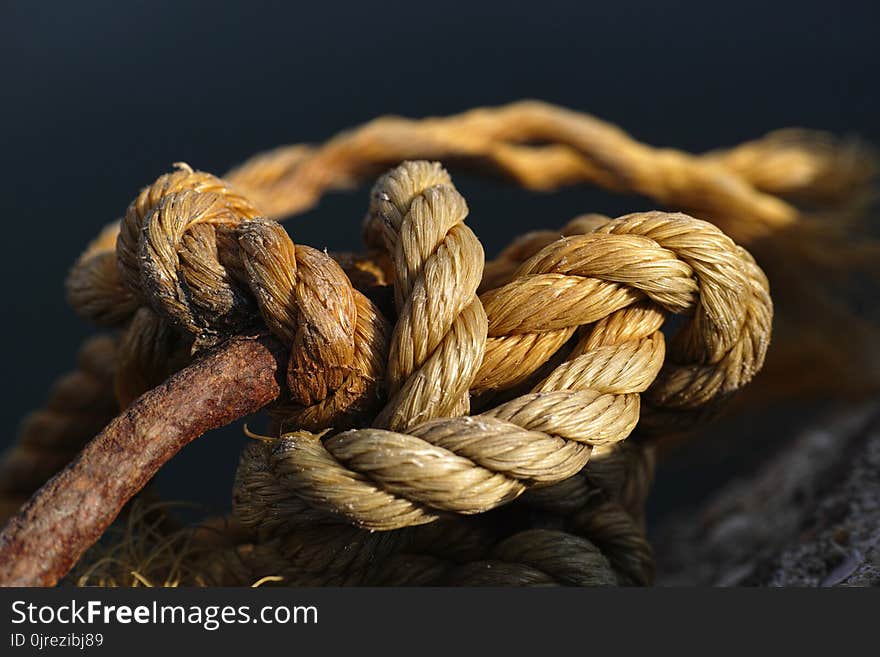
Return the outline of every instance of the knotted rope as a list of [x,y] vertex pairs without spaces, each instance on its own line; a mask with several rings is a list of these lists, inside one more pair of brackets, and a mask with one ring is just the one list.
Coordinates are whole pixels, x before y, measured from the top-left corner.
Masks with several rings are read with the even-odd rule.
[[[662,429],[694,422],[747,382],[764,362],[772,313],[766,278],[749,255],[714,226],[683,214],[640,213],[611,220],[596,215],[571,225],[559,241],[536,235],[504,252],[486,286],[482,247],[466,223],[467,205],[440,164],[419,161],[404,163],[378,179],[363,228],[373,259],[345,258],[361,272],[369,268],[377,282],[390,275],[396,319],[393,330],[374,302],[356,288],[329,254],[293,243],[279,224],[259,216],[259,211],[225,181],[184,166],[144,189],[126,212],[116,239],[116,277],[109,265],[111,227],[78,262],[69,281],[70,297],[79,310],[107,323],[128,322],[122,342],[116,390],[123,404],[195,352],[232,334],[259,330],[256,317],[291,350],[287,371],[288,397],[274,409],[282,425],[296,429],[269,445],[254,443],[243,453],[234,496],[236,516],[260,538],[243,567],[252,573],[271,563],[279,572],[294,568],[297,582],[482,582],[645,583],[650,580],[650,555],[637,520],[645,489],[624,497],[621,478],[578,479],[592,455],[619,462],[619,445],[636,427],[645,394],[645,427]],[[536,492],[527,503],[556,514],[574,533],[545,529],[521,529],[501,541],[481,541],[480,555],[465,564],[427,553],[416,526],[444,519],[441,525],[455,527],[460,516],[481,514],[510,503],[531,488]],[[341,567],[321,558],[329,545],[353,545],[354,562]],[[661,327],[670,313],[690,316],[667,350]],[[371,565],[376,554],[388,557],[380,568]],[[355,527],[385,532],[373,536]]]
[[[661,206],[682,210],[714,223],[757,257],[773,281],[780,320],[776,328],[779,348],[773,351],[760,391],[761,397],[790,393],[845,396],[877,390],[880,356],[876,323],[865,322],[857,300],[841,298],[840,277],[860,271],[877,280],[880,245],[864,228],[866,211],[876,199],[877,158],[871,148],[856,139],[841,140],[822,132],[792,129],[778,131],[739,146],[698,155],[641,143],[616,126],[592,116],[530,99],[498,107],[478,108],[453,116],[419,119],[385,116],[341,133],[321,145],[301,144],[281,147],[256,156],[229,172],[226,177],[275,218],[307,211],[328,191],[347,189],[364,183],[405,159],[432,159],[500,176],[528,189],[549,190],[588,182],[611,191],[642,194]],[[808,358],[817,366],[797,377],[788,376]],[[836,339],[842,325],[847,326],[850,339],[842,342]],[[494,274],[491,262],[486,274]]]
[[[814,376],[797,377],[799,387],[843,394],[841,385],[829,390],[826,381],[843,376],[849,389],[862,390],[875,384],[870,366],[855,378],[848,373],[875,353],[876,333],[853,313],[830,283],[843,271],[866,267],[876,274],[877,241],[851,238],[866,205],[874,198],[872,184],[878,169],[872,151],[857,140],[840,141],[822,132],[786,129],[734,148],[696,155],[641,144],[620,129],[594,117],[536,101],[523,101],[496,108],[481,108],[453,116],[418,120],[384,117],[342,133],[321,146],[301,145],[283,147],[257,156],[230,172],[226,178],[272,217],[299,213],[313,206],[326,191],[356,186],[406,158],[433,158],[503,175],[530,189],[552,189],[585,181],[618,191],[642,193],[660,203],[687,210],[712,221],[737,240],[761,252],[763,265],[771,268],[784,309],[779,327],[785,334],[771,361],[771,393],[793,383],[785,374],[805,357],[819,360]],[[110,294],[99,294],[101,281],[87,276],[79,292],[99,297],[117,321],[125,319],[131,301],[127,294],[113,295],[113,281],[104,281]],[[832,350],[825,346],[843,323],[850,328],[852,339]],[[75,276],[71,276],[71,299],[89,318],[109,319],[74,298]],[[496,265],[507,261],[503,257],[488,265],[482,288],[493,282]],[[801,308],[807,305],[815,309],[806,327]]]
[[[114,227],[109,227],[73,268],[68,281],[69,298],[79,311],[102,323],[128,322],[120,347],[120,368],[115,386],[122,407],[184,364],[192,352],[217,343],[222,336],[256,329],[257,309],[266,326],[292,350],[287,376],[291,397],[279,410],[285,421],[318,430],[331,420],[345,423],[344,416],[355,417],[376,403],[375,383],[383,376],[384,362],[374,356],[383,352],[388,332],[387,322],[370,299],[354,289],[343,271],[330,256],[309,247],[295,246],[281,226],[259,217],[256,208],[220,179],[182,164],[178,171],[163,176],[142,191],[129,207],[116,233],[115,272],[107,266]],[[107,295],[98,301],[96,289]]]
[[[581,216],[559,231],[540,231],[520,238],[484,267],[482,246],[464,222],[469,208],[439,163],[408,161],[382,176],[373,189],[364,225],[367,254],[330,254],[297,244],[269,216],[305,211],[326,191],[356,185],[407,158],[436,158],[503,174],[534,190],[587,181],[615,190],[640,192],[663,203],[699,213],[746,242],[803,224],[807,217],[794,199],[847,208],[872,173],[865,151],[800,133],[779,133],[735,149],[698,156],[650,148],[594,118],[532,101],[419,122],[385,117],[317,146],[286,147],[253,159],[221,179],[183,165],[140,192],[119,223],[107,227],[74,266],[67,285],[73,307],[100,324],[122,329],[115,359],[115,396],[122,407],[228,336],[271,332],[289,351],[283,397],[270,408],[279,438],[250,444],[242,456],[234,491],[235,512],[251,538],[229,542],[204,565],[218,583],[245,583],[275,573],[297,584],[650,583],[653,565],[640,520],[652,466],[648,443],[623,442],[637,426],[644,437],[690,427],[716,412],[762,368],[773,316],[766,278],[751,256],[713,225],[681,213],[647,212],[611,219],[598,215]],[[670,338],[666,320],[674,314],[686,319]]]
[[415,162],[393,170],[381,178],[373,190],[365,228],[366,235],[378,235],[394,267],[394,295],[398,318],[391,338],[388,373],[388,391],[390,398],[374,425],[391,429],[405,429],[410,425],[434,418],[468,414],[470,406],[468,390],[472,379],[480,365],[486,340],[486,314],[476,294],[482,275],[484,257],[482,247],[473,232],[463,223],[468,211],[465,201],[455,189],[447,173],[437,163]]
[[[490,322],[482,367],[465,382],[473,391],[504,390],[527,380],[583,326],[592,325],[561,364],[534,384],[529,392],[476,415],[426,420],[420,406],[394,431],[387,430],[383,411],[374,427],[347,431],[325,438],[302,432],[281,441],[271,452],[270,465],[280,490],[266,493],[263,479],[254,485],[261,493],[252,496],[248,475],[238,477],[238,515],[252,514],[241,507],[261,504],[263,494],[275,505],[286,495],[298,497],[312,507],[372,530],[386,530],[433,521],[442,513],[476,514],[513,500],[531,485],[552,483],[569,478],[584,468],[592,451],[627,438],[639,419],[639,393],[647,391],[660,419],[696,411],[740,388],[760,367],[766,350],[772,313],[766,279],[748,255],[713,226],[683,215],[644,213],[606,222],[593,233],[552,243],[522,265],[511,283],[480,295]],[[405,211],[395,208],[409,231],[422,235],[452,222],[441,217],[447,206],[409,203]],[[398,321],[391,353],[418,354],[426,326],[414,333],[409,308]],[[423,164],[406,164],[379,181],[371,197],[383,199],[422,174]],[[672,358],[664,367],[663,311],[694,314],[673,341]],[[420,374],[416,381],[436,405],[459,398],[458,388]],[[454,291],[444,287],[440,275],[420,273],[419,285],[430,279],[433,295],[454,304]],[[411,278],[407,261],[398,255],[394,264]],[[465,376],[471,373],[447,361],[446,370]],[[442,319],[445,311],[436,303],[430,308]],[[451,323],[439,320],[440,332]],[[438,242],[425,240],[427,251]]]
[[[251,494],[257,493],[260,480],[263,505],[237,500],[238,519],[255,531],[255,542],[218,550],[202,567],[223,574],[216,584],[241,585],[269,576],[281,576],[292,585],[526,585],[573,582],[552,576],[560,561],[578,563],[590,562],[589,570],[579,574],[583,583],[651,584],[654,571],[653,552],[644,535],[641,518],[652,471],[652,461],[645,447],[623,444],[609,448],[578,475],[555,485],[529,490],[518,503],[478,517],[446,516],[432,523],[391,531],[371,532],[332,522],[296,497],[280,492],[270,462],[272,450],[261,444],[250,445],[243,456],[237,479],[248,479]],[[529,530],[537,520],[539,528],[551,530],[556,539],[550,546],[531,545],[547,535]],[[501,544],[531,553],[528,561],[498,554]]]

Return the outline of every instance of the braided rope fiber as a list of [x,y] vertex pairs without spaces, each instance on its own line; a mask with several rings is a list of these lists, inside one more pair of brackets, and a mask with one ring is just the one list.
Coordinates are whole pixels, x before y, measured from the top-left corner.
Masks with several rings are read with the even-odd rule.
[[[649,436],[691,427],[712,416],[761,369],[767,351],[773,312],[767,278],[748,252],[714,225],[679,212],[643,212],[616,218],[585,214],[558,231],[541,231],[518,239],[487,266],[481,244],[466,222],[469,207],[440,163],[404,158],[433,152],[455,161],[487,163],[534,190],[586,179],[616,189],[635,189],[681,208],[711,209],[713,218],[745,216],[762,230],[787,225],[800,215],[772,192],[797,190],[811,174],[789,180],[758,164],[764,141],[738,151],[697,157],[650,150],[605,123],[540,104],[528,103],[419,122],[386,118],[317,147],[287,148],[245,164],[224,180],[183,165],[142,190],[119,222],[106,228],[75,265],[68,280],[68,297],[79,313],[122,332],[115,359],[115,398],[123,407],[199,354],[235,334],[269,331],[289,349],[285,393],[271,408],[275,436],[250,443],[242,455],[233,491],[234,511],[248,538],[232,547],[227,540],[205,566],[221,582],[238,584],[275,574],[294,584],[648,584],[653,576],[652,554],[642,528],[642,509],[653,469]],[[306,210],[324,191],[358,183],[395,163],[372,188],[363,228],[368,253],[334,255],[294,242],[282,226],[268,217]],[[790,147],[821,169],[828,153],[802,152]],[[834,198],[850,178],[825,188],[822,198]],[[638,427],[643,441],[625,441]]]
[[[74,267],[69,284],[70,296],[83,312],[109,324],[125,323],[115,389],[123,405],[196,352],[235,332],[259,330],[260,322],[290,348],[287,397],[273,409],[281,427],[293,429],[268,444],[255,443],[244,452],[234,490],[235,515],[259,539],[241,567],[251,575],[273,567],[299,582],[646,583],[651,579],[650,553],[637,520],[641,503],[607,491],[623,483],[588,484],[576,507],[560,508],[593,455],[613,457],[644,415],[646,431],[696,423],[749,380],[760,367],[767,349],[772,311],[766,279],[751,257],[713,225],[680,213],[644,212],[613,220],[595,215],[573,222],[560,240],[541,234],[511,246],[485,279],[483,249],[465,221],[469,209],[445,170],[438,164],[416,160],[391,169],[374,186],[364,226],[377,280],[387,279],[393,292],[393,325],[328,254],[299,244],[223,181],[185,166],[143,190],[127,211],[116,240],[117,277],[108,267],[111,226]],[[509,504],[532,488],[537,496],[529,503],[554,512],[571,531],[520,528],[483,544],[479,557],[463,563],[420,547],[416,526],[484,513]],[[380,569],[365,555],[341,569],[318,557],[335,544],[353,555],[388,554]],[[661,330],[668,315],[688,318],[669,343]],[[130,318],[87,291],[95,288],[126,303]],[[356,528],[384,532],[373,537]]]
[[[760,367],[767,347],[772,313],[766,279],[748,256],[714,226],[680,214],[642,213],[603,223],[594,233],[565,239],[544,248],[520,267],[511,283],[480,295],[489,320],[483,365],[476,374],[447,365],[447,371],[460,372],[472,391],[509,388],[529,378],[582,327],[587,327],[565,361],[519,396],[473,416],[445,417],[422,421],[423,411],[417,409],[408,427],[389,431],[381,413],[376,427],[351,430],[322,438],[300,431],[280,441],[270,453],[270,466],[286,493],[307,501],[309,506],[372,530],[388,530],[433,521],[444,513],[477,514],[511,501],[532,485],[550,484],[572,477],[587,464],[591,451],[626,439],[639,420],[640,393],[646,392],[659,418],[703,410],[742,386]],[[668,312],[693,314],[672,342],[672,358],[665,364],[665,338],[659,330]],[[378,182],[372,198],[389,196],[385,188],[405,176],[416,176],[418,164],[405,164]],[[420,377],[419,384],[432,386],[426,395],[435,401],[458,392],[448,379]],[[395,334],[405,326],[408,352],[419,352],[418,340],[431,340],[426,330],[412,332],[408,315],[400,316]],[[261,502],[250,493],[248,476],[239,476],[238,507]],[[449,223],[437,215],[409,213],[407,219],[425,223],[416,232]],[[285,494],[274,490],[268,496],[275,505]],[[265,495],[265,481],[257,485]]]

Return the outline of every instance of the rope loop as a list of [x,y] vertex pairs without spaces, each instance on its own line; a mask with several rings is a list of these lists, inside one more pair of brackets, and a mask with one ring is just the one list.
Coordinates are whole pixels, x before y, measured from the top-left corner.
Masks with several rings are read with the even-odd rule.
[[[772,313],[766,279],[748,255],[714,226],[680,213],[642,212],[612,220],[592,218],[589,233],[557,239],[524,260],[507,283],[474,297],[479,281],[472,273],[480,270],[482,250],[467,250],[473,234],[460,223],[466,210],[445,171],[434,163],[405,163],[379,179],[372,194],[364,232],[384,248],[394,266],[395,300],[399,313],[391,338],[388,377],[391,400],[370,426],[324,436],[298,430],[264,449],[266,467],[275,477],[254,482],[243,464],[237,484],[240,515],[251,515],[243,506],[296,497],[314,511],[372,530],[389,530],[432,522],[448,514],[478,514],[511,502],[531,487],[560,483],[583,470],[593,452],[606,450],[628,437],[638,422],[644,393],[654,427],[697,410],[704,413],[746,382],[762,364]],[[450,333],[469,331],[466,309],[478,307],[487,333],[470,331],[454,351],[445,347]],[[662,327],[669,314],[686,314],[687,321],[673,338],[668,360]],[[496,403],[469,417],[468,393],[494,395]],[[464,363],[459,359],[466,345],[472,348]]]
[[469,388],[482,359],[487,327],[486,315],[476,294],[482,275],[484,257],[482,247],[473,232],[463,223],[468,211],[464,198],[456,191],[448,174],[438,163],[406,162],[380,178],[373,189],[365,228],[367,235],[381,235],[382,244],[394,267],[394,295],[398,318],[392,333],[388,361],[388,384],[390,399],[375,421],[374,426],[397,430],[436,417],[463,415],[469,412]]
[[[652,555],[639,520],[652,465],[646,448],[623,443],[638,426],[647,433],[684,429],[714,413],[761,368],[768,346],[773,311],[766,277],[751,256],[716,226],[682,213],[653,211],[611,219],[602,215],[580,216],[558,231],[539,231],[520,238],[487,265],[480,242],[466,222],[468,205],[438,161],[404,161],[380,177],[372,189],[363,228],[368,254],[336,256],[298,243],[228,182],[183,164],[141,191],[118,224],[108,227],[77,262],[68,281],[68,296],[80,311],[102,323],[124,327],[117,356],[115,393],[123,406],[201,350],[237,333],[267,330],[289,347],[285,397],[272,407],[277,438],[250,444],[242,455],[234,488],[234,513],[256,539],[253,564],[301,569],[301,582],[645,584],[653,577]],[[453,145],[437,152],[478,156],[520,179],[534,162],[546,162],[548,180],[529,178],[528,186],[544,188],[569,179],[588,179],[696,207],[692,188],[722,190],[732,209],[758,209],[766,226],[788,222],[788,206],[730,180],[741,180],[711,158],[698,162],[674,152],[651,153],[599,122],[527,102],[503,111],[464,114],[455,122],[427,121]],[[262,199],[285,212],[308,207],[326,189],[363,179],[379,162],[345,167],[348,150],[414,127],[401,119],[387,119],[313,149],[288,150],[261,162],[232,174],[244,188],[273,187]],[[553,518],[537,528],[520,522],[500,540],[488,541],[485,527],[475,534],[463,518],[500,509],[539,509]],[[447,530],[474,548],[468,557],[444,559],[413,546],[440,541]],[[310,543],[312,537],[347,554],[337,561]],[[525,145],[510,140],[508,121],[517,133],[548,144]],[[384,554],[388,568],[377,569],[363,550]],[[305,174],[322,165],[334,171],[333,181]],[[299,179],[298,192],[285,195],[279,184]],[[652,161],[661,173],[650,176],[636,164]],[[673,333],[666,321],[675,314],[684,318]],[[467,141],[453,124],[482,137]],[[359,529],[393,532],[375,537]]]

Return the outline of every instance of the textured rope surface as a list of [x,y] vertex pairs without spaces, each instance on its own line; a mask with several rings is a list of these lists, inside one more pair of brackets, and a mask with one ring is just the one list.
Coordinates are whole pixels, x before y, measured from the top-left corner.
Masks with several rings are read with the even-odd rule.
[[[649,453],[643,447],[625,444],[604,450],[582,473],[558,484],[531,490],[518,503],[480,517],[448,516],[430,524],[390,531],[370,532],[331,523],[289,494],[273,500],[271,504],[239,504],[240,519],[255,530],[257,536],[233,549],[219,549],[213,556],[214,570],[227,574],[218,583],[241,585],[272,575],[281,575],[286,583],[296,585],[524,585],[573,583],[552,575],[558,560],[589,561],[590,571],[580,573],[581,581],[594,585],[611,583],[648,585],[653,581],[653,553],[644,536],[641,517],[653,466]],[[254,443],[243,456],[239,474],[255,482],[262,477],[264,494],[279,493],[271,467],[271,447]],[[532,558],[497,558],[500,543],[530,551]],[[546,533],[536,534],[527,528],[538,516],[543,527],[555,529],[553,544],[542,543]],[[292,517],[301,517],[301,523],[291,524]]]
[[[275,218],[309,210],[326,192],[358,186],[404,159],[436,159],[483,173],[495,173],[528,189],[549,190],[588,182],[612,191],[642,194],[657,204],[713,222],[734,240],[751,250],[773,281],[779,317],[776,328],[777,342],[761,384],[752,387],[755,397],[814,394],[820,397],[873,393],[880,384],[880,336],[857,299],[841,298],[840,274],[862,272],[877,281],[880,243],[865,230],[865,213],[876,200],[877,159],[872,149],[855,139],[841,140],[822,132],[792,129],[779,131],[730,149],[695,155],[641,143],[615,126],[591,116],[538,101],[522,101],[499,107],[481,108],[448,117],[417,119],[385,116],[339,134],[320,146],[302,145],[282,147],[254,157],[228,173],[227,177]],[[807,358],[817,365],[796,377],[789,377]],[[850,340],[837,341],[841,326],[847,326]]]
[[465,415],[469,412],[469,385],[480,364],[486,340],[486,314],[476,294],[481,279],[484,259],[482,247],[474,234],[463,222],[467,212],[465,201],[455,189],[446,171],[436,163],[416,162],[395,169],[381,178],[373,189],[365,231],[378,235],[394,267],[395,304],[398,316],[391,340],[388,373],[388,403],[373,424],[387,429],[405,429],[410,425],[437,417]]
[[839,147],[829,135],[804,131],[782,131],[731,150],[696,156],[670,149],[656,149],[640,143],[615,126],[590,116],[538,101],[522,101],[495,108],[480,108],[449,117],[414,120],[386,116],[345,132],[318,147],[299,145],[283,147],[258,155],[230,172],[226,177],[273,216],[283,216],[304,211],[316,203],[326,191],[353,187],[403,159],[426,158],[466,164],[497,172],[529,189],[546,190],[576,183],[593,183],[609,189],[641,193],[663,204],[713,218],[728,233],[740,241],[799,220],[800,211],[777,195],[808,197],[828,203],[852,198],[877,171],[869,150],[854,141]]
[[[483,379],[479,373],[469,383],[474,390],[508,388],[530,378],[580,327],[593,324],[563,362],[524,394],[475,416],[420,421],[422,412],[417,410],[407,430],[357,429],[324,438],[301,432],[278,443],[269,457],[280,490],[266,495],[274,506],[285,494],[305,499],[311,507],[371,529],[387,530],[432,521],[441,513],[478,514],[516,498],[530,485],[553,483],[571,477],[585,466],[592,450],[626,439],[639,420],[639,394],[651,388],[647,398],[659,409],[654,425],[700,410],[744,385],[761,365],[767,346],[772,313],[766,280],[750,258],[713,226],[682,215],[647,212],[600,225],[595,233],[552,243],[524,264],[511,283],[481,295],[489,319]],[[664,367],[663,311],[694,314],[673,342],[672,361]],[[252,482],[240,475],[238,504],[267,504],[248,490]],[[422,378],[422,385],[432,385],[434,400],[455,389],[447,380]],[[264,491],[265,481],[253,484]]]
[[[238,570],[254,576],[272,566],[301,582],[644,583],[651,581],[650,554],[637,521],[638,506],[591,484],[577,506],[559,511],[572,531],[522,529],[484,544],[479,556],[464,563],[419,548],[417,525],[487,512],[508,504],[536,486],[536,503],[546,509],[559,504],[593,455],[611,457],[638,424],[645,394],[645,428],[661,430],[693,423],[746,383],[760,367],[767,349],[772,312],[766,279],[751,257],[716,227],[683,214],[647,212],[616,219],[590,215],[565,227],[569,236],[551,242],[549,234],[534,235],[507,248],[486,279],[482,247],[464,221],[468,208],[445,170],[434,162],[406,162],[380,178],[372,191],[364,231],[373,259],[343,258],[353,270],[393,287],[394,327],[327,253],[294,244],[280,225],[267,219],[223,181],[186,167],[158,179],[135,199],[121,224],[116,244],[117,280],[107,267],[110,227],[74,267],[68,289],[81,311],[111,323],[123,319],[85,291],[97,286],[132,308],[120,347],[116,394],[123,405],[199,350],[234,332],[259,330],[255,316],[290,348],[287,378],[289,396],[273,410],[281,426],[295,429],[270,445],[254,444],[244,453],[235,486],[235,514],[260,540]],[[314,555],[354,541],[353,555],[388,554],[381,567],[367,567],[358,559],[341,569]],[[671,313],[689,317],[667,347],[661,328]],[[355,528],[384,531],[374,537]]]
[[[284,398],[271,408],[279,438],[253,442],[243,453],[234,488],[235,513],[246,532],[204,562],[219,582],[242,583],[279,573],[290,583],[646,584],[654,575],[640,517],[651,474],[650,446],[623,442],[638,427],[645,436],[688,428],[712,415],[762,367],[773,315],[766,278],[751,256],[716,226],[681,213],[645,212],[612,219],[599,215],[580,216],[559,231],[540,231],[518,239],[487,265],[479,241],[465,222],[468,206],[441,165],[423,160],[402,163],[378,178],[363,226],[368,253],[331,255],[293,242],[282,226],[268,218],[306,210],[326,191],[355,185],[410,156],[437,157],[498,171],[535,190],[588,180],[616,190],[638,191],[669,205],[700,212],[747,240],[801,220],[799,210],[775,194],[805,193],[813,179],[846,161],[835,182],[814,190],[816,200],[835,200],[857,185],[861,152],[805,148],[797,138],[774,137],[703,157],[651,149],[597,119],[531,101],[437,120],[382,119],[334,138],[322,147],[295,146],[258,157],[221,179],[183,165],[141,191],[117,225],[109,226],[75,264],[68,281],[69,298],[77,311],[101,324],[121,328],[114,387],[122,406],[228,336],[270,330],[289,350]],[[763,154],[780,152],[782,142],[787,154],[768,166]],[[793,159],[803,164],[795,176],[784,163]],[[674,314],[684,317],[677,329],[665,325]]]
[[[344,422],[371,408],[378,399],[374,389],[386,366],[381,359],[389,330],[386,320],[370,300],[354,288],[341,268],[329,255],[309,247],[295,246],[281,226],[258,216],[257,209],[217,177],[182,166],[143,190],[131,205],[119,227],[108,227],[74,267],[68,281],[69,298],[79,312],[101,323],[126,323],[120,349],[116,389],[122,407],[187,362],[191,352],[217,343],[222,336],[258,329],[254,318],[260,316],[270,330],[292,348],[288,374],[290,400],[277,410],[284,421],[318,430],[331,419]],[[97,289],[107,296],[99,301],[93,291]],[[112,259],[118,264],[115,272],[106,264]],[[353,268],[362,266],[359,260],[350,260]],[[115,257],[109,248],[115,238]]]

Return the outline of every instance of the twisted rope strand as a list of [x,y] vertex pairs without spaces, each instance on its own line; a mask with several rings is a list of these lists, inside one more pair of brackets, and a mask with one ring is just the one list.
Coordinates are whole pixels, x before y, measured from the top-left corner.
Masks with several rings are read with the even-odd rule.
[[390,399],[375,421],[375,426],[399,429],[436,417],[468,414],[469,406],[468,389],[481,361],[486,333],[485,313],[476,293],[482,275],[483,251],[474,233],[463,224],[468,207],[439,163],[406,162],[380,178],[373,189],[365,228],[367,235],[379,237],[394,266],[395,303],[399,315],[390,342],[388,380]]
[[117,258],[121,280],[128,289],[136,292],[140,290],[141,275],[140,246],[143,230],[151,215],[165,199],[179,192],[193,191],[202,194],[214,194],[219,197],[224,207],[233,216],[248,219],[257,217],[260,213],[246,198],[238,193],[226,182],[210,174],[194,170],[187,165],[180,163],[177,171],[161,176],[151,185],[143,189],[127,210],[121,222],[120,231],[117,241]]
[[[522,101],[495,108],[480,108],[450,117],[413,120],[387,116],[340,134],[318,148],[301,145],[281,148],[255,157],[228,173],[227,177],[274,216],[285,216],[309,209],[328,190],[349,188],[379,173],[383,168],[402,160],[422,158],[470,162],[511,177],[523,188],[548,191],[568,184],[590,182],[609,189],[642,193],[664,204],[710,215],[740,240],[796,221],[798,210],[781,199],[759,191],[714,157],[705,159],[670,149],[655,149],[639,143],[617,127],[590,116],[537,101]],[[755,171],[749,167],[740,167],[740,172]]]
[[[100,319],[108,312],[83,290],[110,290],[106,305],[121,309],[111,319],[127,322],[116,386],[118,397],[123,406],[186,362],[187,350],[204,348],[238,331],[252,330],[255,305],[271,331],[292,347],[288,376],[291,398],[274,409],[283,422],[320,429],[331,420],[345,427],[368,415],[383,397],[385,347],[390,329],[377,306],[354,288],[338,265],[328,255],[305,246],[294,246],[282,227],[261,217],[254,206],[222,180],[180,164],[181,170],[161,176],[132,202],[119,228],[109,228],[74,268],[68,283],[72,300],[83,313]],[[107,265],[114,257],[107,247],[116,238],[117,275]],[[100,266],[92,265],[95,252],[101,256]],[[151,306],[137,308],[138,300]]]
[[275,409],[285,422],[316,430],[329,426],[349,426],[356,418],[369,413],[379,401],[385,366],[383,361],[390,328],[378,308],[361,293],[353,288],[341,268],[327,255],[309,247],[295,246],[281,226],[268,220],[257,220],[244,225],[239,232],[239,243],[250,286],[270,330],[292,347],[287,379],[292,401]]
[[[647,583],[652,577],[651,557],[637,517],[644,487],[616,483],[598,497],[594,485],[578,477],[593,454],[615,461],[618,447],[639,421],[642,394],[648,402],[650,427],[693,422],[750,379],[764,361],[772,312],[766,279],[751,257],[716,227],[683,214],[641,213],[612,220],[599,216],[583,217],[563,229],[569,236],[553,241],[551,233],[534,234],[510,247],[485,277],[482,246],[464,222],[468,207],[439,163],[404,162],[376,182],[364,226],[365,240],[379,254],[369,267],[348,259],[348,267],[392,282],[397,319],[394,328],[329,255],[294,243],[280,225],[269,220],[226,182],[185,167],[146,187],[128,209],[116,241],[117,281],[108,274],[106,239],[99,240],[100,266],[77,266],[74,286],[85,312],[110,322],[123,320],[80,290],[103,275],[103,289],[140,307],[128,322],[117,390],[123,401],[148,382],[177,350],[201,349],[233,333],[255,329],[255,313],[289,348],[286,399],[273,410],[292,431],[270,444],[249,446],[236,473],[235,513],[258,539],[249,557],[258,569],[284,555],[301,581],[350,583],[397,577],[411,581],[573,583]],[[716,164],[701,168],[682,154],[648,154],[668,179],[645,180],[632,171],[646,148],[570,112],[550,126],[546,106],[522,105],[514,129],[473,112],[464,124],[481,135],[471,145],[510,138],[505,129],[529,139],[566,141],[591,159],[591,174],[611,186],[629,185],[658,197],[693,200],[720,184],[731,206],[782,210]],[[483,512],[511,502],[531,488],[544,506],[560,505],[567,531],[523,530],[484,550],[467,565],[441,565],[433,555],[407,555],[414,526]],[[290,208],[340,181],[330,164],[363,136],[340,137],[318,151],[300,150],[284,164],[300,176],[287,201]],[[529,388],[471,417],[470,395],[519,389]],[[668,358],[661,328],[668,313],[690,316],[670,342]],[[529,146],[497,143],[490,148],[497,162],[514,162]],[[375,163],[350,161],[342,176],[355,181]],[[335,546],[352,552],[337,564],[321,559],[321,550]],[[255,170],[239,179],[266,185],[272,173]],[[371,567],[374,552],[397,564],[385,571]],[[559,157],[563,150],[539,147],[527,157]],[[580,502],[567,508],[560,498],[574,490]],[[373,540],[356,527],[387,532]]]
[[[738,243],[748,245],[776,283],[784,347],[774,351],[762,395],[792,392],[842,395],[867,391],[877,386],[876,368],[861,368],[866,353],[876,356],[876,327],[865,323],[856,302],[841,302],[840,291],[829,283],[843,272],[865,271],[875,278],[880,247],[863,229],[866,211],[876,198],[877,154],[856,139],[840,140],[821,132],[785,129],[737,147],[696,155],[641,144],[616,127],[590,116],[537,101],[523,101],[499,107],[481,108],[453,116],[415,120],[387,116],[342,133],[320,146],[296,145],[257,155],[227,174],[250,196],[258,200],[272,216],[280,217],[308,210],[328,191],[346,189],[362,183],[403,159],[428,158],[499,174],[528,189],[548,190],[587,182],[614,191],[643,193],[658,203],[715,222]],[[784,375],[806,357],[818,362],[813,375],[785,379]],[[850,327],[853,339],[831,351],[824,346],[838,334],[841,323]],[[482,289],[494,288],[508,279],[495,280],[491,264]],[[801,306],[820,307],[804,326]],[[831,381],[847,380],[847,388],[827,385]]]
[[[585,295],[568,302],[564,284],[544,315],[534,311],[544,300],[533,292],[533,281],[545,271],[556,271],[554,282],[573,276],[575,285],[585,280],[593,297],[597,290],[611,290],[604,311],[606,319],[574,349],[570,357],[532,391],[475,417],[441,418],[412,425],[404,432],[373,428],[348,431],[325,439],[302,432],[279,441],[269,456],[278,487],[305,500],[311,507],[370,529],[386,530],[434,521],[444,513],[477,514],[517,498],[529,485],[554,483],[572,476],[584,467],[592,449],[616,443],[629,435],[639,418],[638,394],[655,384],[652,399],[668,406],[687,407],[698,394],[701,405],[742,384],[760,364],[766,344],[766,334],[755,344],[754,327],[768,328],[771,309],[765,302],[766,280],[752,285],[748,276],[760,271],[715,227],[682,215],[645,213],[602,224],[596,233],[562,240],[545,248],[521,267],[515,280],[500,292],[483,294],[491,330],[508,332],[565,329],[570,336],[578,327],[601,319],[583,308]],[[673,341],[679,354],[691,363],[661,368],[664,358],[661,311],[644,304],[630,306],[644,298],[666,310],[695,312],[691,320]],[[701,389],[706,373],[719,363],[725,368],[706,391]],[[283,500],[286,491],[274,490],[269,497]],[[238,485],[251,486],[243,476]]]
[[[223,197],[217,194],[185,190],[166,195],[150,213],[144,224],[138,250],[142,294],[154,309],[178,327],[194,336],[201,346],[216,343],[218,336],[245,325],[252,310],[248,297],[239,287],[228,267],[235,250],[217,248],[225,232],[245,219],[231,213]],[[118,248],[125,249],[121,233]],[[227,255],[225,263],[221,261],[221,254]],[[122,257],[120,252],[120,263],[127,262]]]
[[[430,524],[388,532],[372,533],[325,525],[327,518],[317,515],[298,497],[279,498],[265,506],[238,499],[237,513],[264,512],[260,518],[241,516],[245,523],[259,533],[256,547],[241,546],[235,565],[244,572],[232,583],[245,584],[271,573],[282,574],[287,585],[390,585],[397,586],[466,584],[525,585],[562,583],[549,574],[551,566],[534,559],[529,563],[499,560],[494,546],[517,535],[516,541],[524,550],[533,536],[540,541],[540,534],[518,531],[506,536],[461,516],[447,517]],[[653,578],[653,554],[639,525],[652,466],[649,450],[623,442],[605,450],[577,476],[554,485],[530,490],[522,499],[530,506],[561,514],[567,530],[587,539],[589,544],[560,540],[557,553],[543,552],[550,560],[571,549],[592,551],[600,544],[620,584],[649,584]],[[262,490],[248,489],[257,495],[277,492],[269,466],[271,447],[255,442],[248,449],[257,455],[242,458],[242,468],[259,468],[267,485]],[[609,584],[607,562],[601,561],[593,584]],[[328,560],[338,561],[334,554],[346,555],[343,579],[335,568],[326,566]],[[292,527],[289,518],[304,515],[301,524]],[[370,542],[376,535],[384,538],[376,544]],[[236,493],[249,491],[237,485]],[[365,553],[375,558],[362,558]]]

